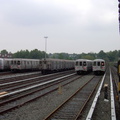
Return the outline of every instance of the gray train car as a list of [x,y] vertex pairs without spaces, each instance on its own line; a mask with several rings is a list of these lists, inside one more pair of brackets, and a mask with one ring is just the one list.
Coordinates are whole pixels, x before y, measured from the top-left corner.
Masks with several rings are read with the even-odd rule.
[[75,71],[78,75],[83,74],[85,74],[92,71],[92,60],[84,59],[77,59],[75,62]]
[[41,69],[42,73],[43,74],[47,74],[48,73],[60,71],[74,69],[74,61],[73,60],[69,60],[57,59],[48,58],[46,59],[42,59],[42,67],[41,65],[42,71]]
[[13,58],[11,61],[11,67],[10,65],[11,71],[22,71],[25,70],[23,71],[27,70],[25,71],[32,70],[40,70],[41,68],[40,67],[41,61],[38,59],[27,59],[17,58]]
[[13,59],[9,58],[0,58],[0,71],[6,71],[10,70],[11,60]]
[[92,67],[94,74],[104,74],[106,69],[106,64],[105,60],[101,59],[96,59],[94,60],[93,61],[93,69]]

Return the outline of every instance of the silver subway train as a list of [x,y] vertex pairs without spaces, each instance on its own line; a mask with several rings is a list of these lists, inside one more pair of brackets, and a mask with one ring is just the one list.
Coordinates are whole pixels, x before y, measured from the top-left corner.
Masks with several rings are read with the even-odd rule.
[[38,59],[26,59],[18,58],[14,58],[11,60],[11,64],[10,67],[11,71],[17,71],[30,70],[40,70],[40,65],[41,61]]
[[82,74],[87,73],[92,71],[92,61],[87,59],[77,59],[75,62],[75,72],[78,74]]
[[43,74],[44,74],[56,71],[60,71],[65,70],[74,69],[74,62],[73,60],[69,60],[55,59],[48,58],[46,59],[26,59],[18,58],[6,59],[8,58],[4,59],[6,58],[2,59],[1,57],[0,62],[0,70],[10,70],[14,72],[17,71],[23,71],[27,70],[25,71],[32,70],[41,70]]
[[0,71],[5,71],[10,70],[11,59],[9,58],[0,58]]
[[41,68],[42,74],[44,74],[53,72],[65,70],[74,69],[74,61],[72,60],[68,60],[58,59],[54,59],[49,58],[45,59],[42,59],[41,63],[43,64],[41,66],[42,70]]
[[105,60],[101,59],[96,59],[94,60],[93,61],[93,69],[92,67],[94,74],[104,74],[106,69],[106,64]]

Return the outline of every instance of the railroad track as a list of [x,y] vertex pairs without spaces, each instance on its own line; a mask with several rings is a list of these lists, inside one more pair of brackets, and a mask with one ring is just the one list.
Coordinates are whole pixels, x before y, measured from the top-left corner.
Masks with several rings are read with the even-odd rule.
[[7,72],[0,72],[0,76],[11,75],[16,74],[11,72],[11,71]]
[[45,120],[54,120],[58,119],[63,120],[61,119],[70,120],[76,120],[80,118],[81,116],[81,114],[85,106],[89,100],[91,96],[95,90],[101,78],[102,77],[97,76],[95,77],[94,77],[91,79],[79,89],[70,97],[57,108],[44,119]]
[[116,97],[115,102],[116,114],[116,118],[119,119],[120,119],[120,113],[119,115],[120,111],[120,108],[118,96],[119,96],[118,89],[118,85],[119,81],[118,74],[115,73],[117,73],[117,69],[114,67],[111,68],[111,69],[113,80],[114,93]]
[[[53,74],[52,75],[40,76],[30,78],[24,79],[22,77],[21,81],[20,79],[15,81],[13,78],[13,81],[1,84],[0,85],[0,91],[3,92],[4,92],[4,91],[9,93],[10,92],[24,88],[29,87],[34,85],[39,84],[43,82],[46,82],[52,79],[54,79],[65,75],[69,73],[67,71],[67,73]],[[4,81],[6,81],[5,79]]]
[[[65,76],[67,77],[56,78],[55,80],[49,81],[48,83],[46,82],[40,84],[42,85],[34,85],[36,86],[32,88],[27,90],[26,88],[25,90],[23,89],[19,91],[16,91],[16,94],[15,91],[4,95],[2,97],[0,100],[0,114],[6,113],[7,112],[11,110],[19,107],[25,104],[26,103],[36,100],[36,99],[41,97],[54,91],[58,89],[58,84],[61,83],[62,85],[63,86],[64,86],[80,78],[82,76],[70,75]],[[20,94],[17,94],[18,93]]]

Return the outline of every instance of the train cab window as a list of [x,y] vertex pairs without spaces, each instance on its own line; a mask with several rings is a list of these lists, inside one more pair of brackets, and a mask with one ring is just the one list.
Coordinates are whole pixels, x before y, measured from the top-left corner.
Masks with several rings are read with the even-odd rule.
[[14,61],[14,65],[16,65],[16,61]]
[[17,61],[17,65],[20,65],[20,61]]
[[83,66],[86,66],[86,62],[83,62]]
[[100,62],[98,62],[98,66],[100,66]]
[[44,61],[44,64],[46,64],[46,61]]
[[12,66],[13,65],[13,61],[11,61]]
[[95,61],[93,65],[96,66],[96,62]]
[[104,62],[101,62],[101,66],[104,66]]
[[78,66],[78,62],[76,62],[76,66]]
[[80,66],[82,66],[82,62],[80,62]]

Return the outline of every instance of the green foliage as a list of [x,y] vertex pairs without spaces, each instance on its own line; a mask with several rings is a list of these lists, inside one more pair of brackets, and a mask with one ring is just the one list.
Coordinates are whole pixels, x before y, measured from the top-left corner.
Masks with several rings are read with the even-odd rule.
[[8,51],[7,50],[3,50],[2,49],[1,54],[6,55],[4,54],[8,54]]
[[[26,58],[35,59],[39,59],[44,58],[45,54],[45,52],[37,50],[38,49],[33,49],[35,50],[31,50],[30,52],[27,50],[22,50],[17,52],[13,54],[13,58]],[[47,56],[48,58],[48,55]]]
[[[46,57],[49,58],[64,59],[76,60],[77,59],[88,59],[92,60],[97,59],[103,59],[110,62],[114,62],[118,60],[120,57],[120,50],[116,51],[118,50],[111,51],[106,53],[102,50],[98,53],[83,53],[79,54],[73,53],[74,54],[62,53],[55,53],[51,54],[50,52],[50,54],[46,54]],[[43,51],[37,50],[39,49],[35,49],[30,51],[26,50],[21,50],[15,53],[13,53],[13,58],[26,58],[37,59],[41,59],[45,57],[45,52]],[[2,50],[0,53],[2,54],[6,54],[9,52],[6,50]]]

